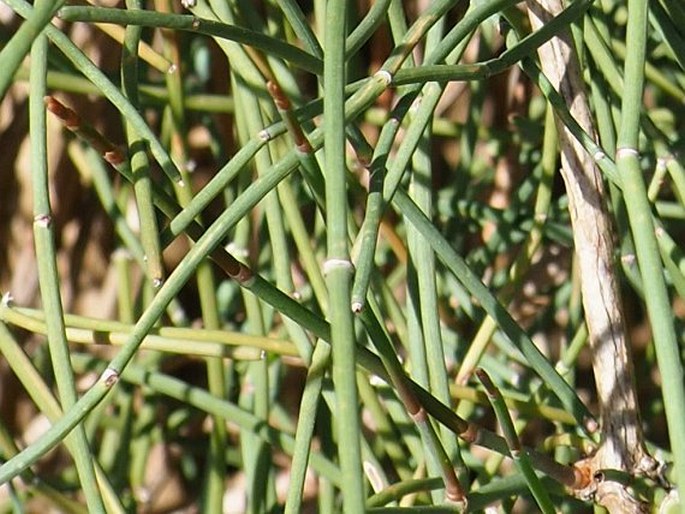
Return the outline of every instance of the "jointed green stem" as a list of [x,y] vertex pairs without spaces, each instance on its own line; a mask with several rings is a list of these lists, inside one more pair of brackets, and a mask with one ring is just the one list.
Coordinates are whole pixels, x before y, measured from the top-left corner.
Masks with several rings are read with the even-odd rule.
[[555,510],[554,506],[547,492],[530,464],[526,450],[522,448],[512,420],[501,393],[484,370],[480,369],[475,372],[485,388],[494,410],[496,414],[504,436],[507,441],[513,459],[519,470],[524,477],[530,490],[543,513],[548,514],[553,514]]
[[[42,100],[45,93],[45,73],[47,65],[48,40],[44,34],[39,34],[32,47],[30,113],[30,122],[34,215],[34,235],[42,302],[45,310],[49,351],[60,400],[64,410],[71,408],[77,401],[74,376],[69,359],[69,350],[64,328],[63,309],[60,290],[52,215],[48,183],[46,117],[46,110]],[[89,509],[93,512],[104,512],[104,505],[97,483],[91,453],[84,426],[80,425],[69,438],[72,443],[73,456]],[[45,4],[50,5],[47,1],[38,2],[38,10]]]
[[325,186],[327,242],[326,281],[328,290],[329,316],[331,321],[332,369],[333,382],[336,396],[339,456],[343,478],[343,511],[347,514],[362,512],[364,508],[364,487],[361,469],[360,417],[358,410],[358,396],[356,382],[356,343],[350,304],[352,265],[349,258],[347,224],[347,209],[345,147],[345,107],[344,86],[346,82],[345,64],[346,12],[348,3],[344,0],[334,0],[327,3],[326,10],[324,69],[324,82],[326,89],[324,101]]
[[685,485],[685,440],[679,434],[685,433],[685,389],[683,385],[684,374],[678,341],[674,330],[673,317],[665,282],[649,204],[640,165],[638,144],[640,115],[642,108],[646,38],[647,34],[647,2],[643,0],[630,0],[627,39],[628,52],[624,70],[625,84],[618,137],[616,161],[621,177],[628,215],[643,283],[649,291],[645,298],[652,329],[658,364],[663,382],[662,390],[672,450],[675,462],[676,482]]
[[128,10],[110,8],[69,6],[62,8],[59,13],[60,18],[69,21],[115,23],[125,25],[135,25],[180,30],[185,30],[235,41],[242,44],[253,46],[284,59],[313,73],[321,74],[321,61],[309,54],[295,47],[262,34],[235,25],[231,25],[190,15],[160,13],[151,11],[142,11],[136,12]]

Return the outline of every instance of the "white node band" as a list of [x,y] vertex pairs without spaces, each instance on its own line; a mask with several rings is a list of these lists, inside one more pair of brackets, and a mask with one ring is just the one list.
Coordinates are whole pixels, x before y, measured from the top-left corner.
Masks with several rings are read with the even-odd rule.
[[45,228],[50,226],[52,222],[52,217],[48,214],[41,214],[34,217],[34,222],[38,227]]
[[382,78],[383,82],[387,85],[386,86],[391,84],[393,79],[391,73],[386,70],[382,69],[378,71],[373,75],[376,77]]
[[105,369],[100,378],[100,379],[106,386],[111,387],[119,380],[119,373],[111,368]]
[[619,148],[616,153],[617,158],[619,158],[631,156],[639,156],[639,152],[634,148],[628,147],[622,147],[624,148]]
[[325,276],[334,269],[338,268],[342,268],[351,272],[354,268],[350,260],[333,258],[331,259],[327,259],[323,264],[323,272]]

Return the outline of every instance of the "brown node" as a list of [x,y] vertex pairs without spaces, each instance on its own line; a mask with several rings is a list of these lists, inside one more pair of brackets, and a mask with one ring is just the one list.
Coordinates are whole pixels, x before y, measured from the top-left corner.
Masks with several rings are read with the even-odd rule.
[[465,430],[459,434],[459,437],[466,442],[470,443],[474,443],[478,438],[479,428],[476,424],[469,422],[467,426],[466,430]]
[[593,479],[593,472],[590,459],[585,459],[585,460],[578,462],[573,465],[573,469],[575,480],[572,488],[578,490],[583,489],[589,486]]
[[44,97],[44,102],[47,109],[49,111],[61,119],[67,128],[71,130],[79,130],[82,121],[76,112],[63,104],[53,96],[48,95]]
[[113,166],[117,166],[124,162],[124,156],[122,152],[118,149],[114,149],[103,152],[103,157],[107,162]]
[[283,92],[281,88],[275,81],[269,80],[266,84],[267,89],[269,93],[272,97],[278,109],[285,111],[290,109],[291,105],[289,100]]

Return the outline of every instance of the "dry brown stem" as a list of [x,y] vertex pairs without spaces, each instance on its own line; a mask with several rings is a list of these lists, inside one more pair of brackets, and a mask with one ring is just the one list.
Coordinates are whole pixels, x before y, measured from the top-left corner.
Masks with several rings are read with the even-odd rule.
[[[603,476],[598,470],[609,469],[620,470],[631,475],[650,474],[656,468],[654,460],[645,449],[635,388],[631,351],[627,337],[618,281],[614,266],[614,247],[611,222],[607,211],[604,188],[599,171],[592,158],[562,124],[557,121],[561,149],[562,175],[566,186],[573,229],[575,249],[579,264],[585,317],[589,332],[595,378],[600,407],[602,438],[598,452],[578,465],[592,477]],[[543,71],[564,98],[574,117],[588,133],[594,134],[591,117],[570,32],[565,32],[540,48],[539,55]],[[590,497],[613,513],[633,513],[646,512],[648,507],[632,496],[625,486],[612,480],[593,480],[578,495]],[[561,0],[527,0],[528,13],[534,30],[562,10]]]

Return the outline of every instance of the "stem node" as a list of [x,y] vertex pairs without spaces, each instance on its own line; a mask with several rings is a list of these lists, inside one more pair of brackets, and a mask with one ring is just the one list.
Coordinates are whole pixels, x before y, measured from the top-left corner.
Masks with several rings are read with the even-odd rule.
[[47,228],[51,225],[52,219],[52,217],[48,214],[40,214],[34,217],[34,222],[38,228]]
[[324,275],[327,275],[335,269],[342,269],[349,272],[353,272],[354,268],[352,262],[348,259],[332,258],[328,258],[323,264],[323,269]]
[[101,375],[100,380],[104,383],[107,388],[111,388],[118,382],[120,377],[119,373],[115,370],[111,368],[107,368]]

